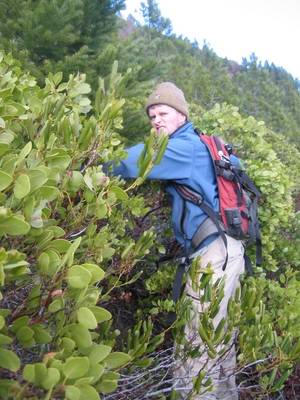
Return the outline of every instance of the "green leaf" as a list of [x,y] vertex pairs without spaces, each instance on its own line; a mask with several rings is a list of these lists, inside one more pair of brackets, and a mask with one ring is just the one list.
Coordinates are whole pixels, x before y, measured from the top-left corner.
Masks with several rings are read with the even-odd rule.
[[72,338],[76,343],[78,347],[87,348],[91,346],[92,344],[91,335],[88,329],[87,329],[80,324],[75,324],[73,328],[72,329],[71,334]]
[[11,183],[13,180],[12,176],[3,171],[0,171],[0,191],[2,191],[6,189]]
[[116,388],[118,383],[117,380],[104,380],[98,385],[97,386],[97,391],[100,393],[109,393],[113,392]]
[[28,233],[30,229],[30,225],[21,218],[23,217],[15,216],[11,215],[11,216],[5,218],[1,220],[0,221],[0,231],[2,235],[5,234],[16,236],[24,235]]
[[88,357],[69,357],[66,361],[66,362],[63,368],[63,373],[66,378],[71,379],[80,378],[85,376],[90,366],[89,360]]
[[104,366],[101,364],[95,364],[90,366],[87,376],[91,377],[94,379],[91,381],[91,385],[92,384],[98,381],[103,374],[104,370]]
[[20,384],[16,381],[15,380],[1,379],[0,382],[0,397],[1,399],[14,398],[16,393],[18,393],[20,389]]
[[33,337],[34,333],[34,331],[27,326],[23,326],[17,331],[16,335],[18,339],[24,341],[28,341]]
[[72,339],[65,337],[61,339],[61,342],[59,346],[61,350],[62,349],[63,349],[67,351],[71,351],[73,350],[75,346],[75,342]]
[[92,386],[88,385],[79,385],[78,388],[79,388],[81,392],[81,396],[80,399],[85,400],[99,400],[99,394]]
[[23,326],[28,326],[29,318],[29,317],[25,315],[25,316],[20,317],[16,320],[14,322],[12,325],[11,330],[15,333]]
[[35,331],[33,337],[35,340],[36,341],[41,344],[46,344],[51,343],[52,339],[52,337],[49,333],[44,330],[40,329],[36,330]]
[[38,190],[37,192],[40,197],[41,195],[42,200],[54,200],[60,196],[60,192],[58,188],[57,187],[49,186],[41,186]]
[[90,272],[86,269],[81,266],[77,265],[75,265],[68,270],[66,279],[71,287],[76,288],[84,288],[90,283],[92,276]]
[[119,187],[117,186],[112,186],[110,189],[110,191],[114,193],[119,200],[127,200],[128,198],[128,196],[126,192]]
[[112,317],[111,313],[105,309],[101,307],[95,306],[89,306],[89,310],[92,311],[98,323],[102,323],[102,322],[110,320]]
[[80,389],[75,386],[67,385],[66,387],[65,394],[65,398],[69,399],[76,400],[80,399],[81,392]]
[[123,365],[127,363],[131,360],[131,357],[127,354],[120,352],[116,352],[109,354],[104,360],[104,361],[107,367],[112,368],[116,368]]
[[98,266],[94,264],[84,263],[86,264],[81,264],[81,266],[89,271],[92,277],[90,281],[90,283],[93,283],[98,282],[102,280],[105,274],[105,272]]
[[25,197],[30,191],[31,187],[30,185],[30,181],[29,177],[25,174],[20,174],[22,175],[19,175],[15,182],[14,191],[15,197],[19,199],[21,199]]
[[88,356],[90,361],[90,364],[93,365],[98,364],[108,356],[112,350],[113,349],[109,346],[100,344],[98,345],[95,343],[94,342],[90,352]]
[[[7,150],[9,146],[9,144],[7,143],[0,142],[0,156],[2,156]],[[1,117],[0,119],[0,128],[1,126]]]
[[20,364],[20,360],[17,355],[16,355],[11,351],[4,349],[0,349],[0,367],[7,369],[13,372],[17,372],[20,368],[21,362]]
[[32,143],[30,140],[23,148],[20,153],[18,159],[18,164],[19,166],[30,152],[32,148]]
[[57,239],[55,240],[54,240],[48,245],[48,249],[50,249],[58,251],[60,253],[66,253],[70,247],[71,245],[71,244],[68,240],[62,239]]
[[31,188],[31,190],[35,190],[40,187],[46,182],[48,178],[47,173],[44,168],[40,168],[36,167],[38,168],[33,168],[28,170],[28,176],[30,180]]
[[95,317],[92,311],[88,310],[90,309],[86,307],[81,307],[77,310],[77,314],[78,322],[86,328],[89,329],[95,329],[97,326],[98,325]]
[[40,382],[41,386],[46,390],[48,390],[55,386],[58,383],[60,379],[60,372],[55,368],[51,368],[51,367],[47,369],[47,373],[45,378]]
[[76,85],[75,88],[80,94],[86,94],[90,93],[91,89],[90,85],[86,83],[80,83]]
[[98,206],[97,204],[96,210],[96,214],[98,219],[100,220],[104,218],[107,214],[107,208],[105,204],[99,204]]
[[31,382],[39,382],[46,377],[47,372],[47,368],[45,364],[41,363],[37,363],[35,364],[29,364],[25,365],[23,372],[23,378],[28,381]]
[[12,343],[13,339],[8,336],[1,334],[0,335],[0,346],[4,347],[5,346],[11,343]]

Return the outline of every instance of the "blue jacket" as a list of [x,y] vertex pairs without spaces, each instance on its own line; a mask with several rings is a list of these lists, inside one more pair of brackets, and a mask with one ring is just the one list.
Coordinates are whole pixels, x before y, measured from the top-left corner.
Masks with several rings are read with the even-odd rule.
[[[185,246],[185,252],[188,252],[192,238],[195,232],[207,216],[197,205],[184,201],[173,186],[168,184],[168,181],[174,181],[188,186],[203,195],[206,203],[216,211],[219,211],[219,201],[217,191],[217,184],[214,169],[210,155],[205,145],[194,131],[194,127],[192,122],[187,122],[171,135],[163,158],[160,164],[154,166],[148,175],[148,179],[159,180],[163,180],[172,206],[172,220],[175,236],[177,240],[180,244]],[[143,144],[139,144],[127,149],[128,155],[127,160],[120,160],[121,165],[114,168],[114,175],[119,175],[123,178],[136,178],[138,174],[137,160],[144,146]]]

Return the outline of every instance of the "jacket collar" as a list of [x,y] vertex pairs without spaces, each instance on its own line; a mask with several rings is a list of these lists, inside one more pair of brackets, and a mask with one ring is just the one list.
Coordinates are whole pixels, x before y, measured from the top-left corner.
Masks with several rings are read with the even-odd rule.
[[184,125],[180,126],[177,130],[170,135],[169,138],[170,139],[177,137],[182,133],[188,131],[186,130],[190,130],[194,131],[193,123],[191,121],[187,121]]

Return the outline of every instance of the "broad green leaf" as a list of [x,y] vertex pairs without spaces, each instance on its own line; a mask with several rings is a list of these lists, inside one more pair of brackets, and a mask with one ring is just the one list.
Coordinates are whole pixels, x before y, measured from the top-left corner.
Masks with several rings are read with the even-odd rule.
[[46,390],[48,390],[55,386],[58,383],[60,379],[60,372],[55,368],[51,368],[51,367],[47,369],[47,373],[45,378],[40,382],[41,386]]
[[110,320],[112,317],[111,313],[105,309],[101,307],[95,306],[89,306],[90,311],[92,311],[98,323],[102,323],[102,322]]
[[0,330],[4,327],[5,323],[5,317],[4,319],[3,315],[0,314]]
[[35,331],[33,337],[35,340],[37,342],[41,344],[46,344],[51,343],[52,339],[52,337],[49,333],[44,330],[40,329],[36,330]]
[[7,173],[3,171],[0,171],[0,191],[5,190],[11,183],[13,179],[12,176]]
[[14,190],[14,194],[17,199],[21,199],[25,197],[29,193],[31,188],[30,184],[30,180],[28,176],[26,174],[22,174],[18,176],[15,182]]
[[48,227],[48,230],[52,231],[54,235],[55,238],[58,238],[65,235],[65,232],[61,227],[57,226],[50,226],[52,227]]
[[62,309],[62,304],[60,300],[58,299],[54,299],[56,300],[53,300],[49,306],[49,311],[52,312],[56,312]]
[[57,240],[53,240],[48,246],[48,249],[52,249],[57,251],[60,253],[66,253],[70,247],[71,245],[72,244],[68,241],[64,239],[55,239]]
[[4,349],[0,349],[0,367],[10,370],[10,371],[15,372],[19,370],[21,365],[20,360],[17,355],[16,355],[11,351]]
[[99,380],[102,375],[104,371],[104,366],[101,364],[94,364],[93,366],[92,364],[88,371],[87,376],[92,377],[93,377],[93,380],[90,382],[93,383],[94,383]]
[[[0,156],[2,156],[7,150],[9,146],[9,144],[1,142],[0,143]],[[1,125],[1,121],[0,122]],[[0,119],[1,120],[1,117]]]
[[110,191],[114,193],[119,200],[127,200],[128,198],[128,196],[126,192],[119,187],[117,186],[112,186],[110,189]]
[[[12,133],[6,132],[0,132],[0,141],[1,143],[5,143],[9,144],[12,143],[15,137]],[[17,156],[14,157],[17,158]]]
[[30,152],[32,148],[32,143],[30,140],[23,148],[20,153],[18,157],[18,165],[20,165]]
[[75,400],[79,400],[81,394],[80,389],[75,386],[67,385],[66,387],[65,394],[65,398]]
[[10,273],[10,275],[15,276],[21,275],[22,274],[26,272],[28,266],[28,262],[26,261],[18,261],[20,262],[8,263],[10,264],[5,264],[3,268],[4,268],[5,273]]
[[69,183],[71,188],[75,189],[73,190],[77,190],[80,188],[84,185],[84,179],[82,174],[78,171],[73,171],[72,174],[71,178]]
[[46,377],[47,372],[47,368],[45,364],[41,363],[37,363],[35,364],[29,364],[25,365],[23,372],[23,378],[28,381],[31,382],[39,382]]
[[78,104],[83,107],[86,106],[90,105],[91,103],[91,101],[87,98],[82,98],[79,102]]
[[24,235],[28,233],[30,229],[30,225],[22,219],[20,217],[11,215],[12,216],[7,217],[4,219],[0,220],[0,231],[2,235],[5,234],[16,236]]
[[9,344],[12,343],[13,339],[8,336],[1,334],[0,335],[0,346],[3,347],[4,347]]
[[79,323],[88,329],[95,329],[97,326],[98,325],[95,317],[92,311],[88,310],[90,309],[86,307],[80,307],[77,311],[77,315],[78,321]]
[[92,277],[91,273],[86,269],[78,265],[75,265],[68,270],[66,279],[70,286],[74,288],[83,288],[87,286],[90,282]]
[[35,204],[35,200],[34,196],[31,196],[27,198],[24,203],[24,211],[25,219],[28,220],[30,219],[33,213]]
[[38,258],[38,267],[40,271],[42,274],[46,274],[49,266],[50,260],[49,255],[46,253],[41,253],[39,257]]
[[100,344],[98,345],[95,343],[94,343],[90,352],[88,356],[90,361],[90,364],[93,365],[98,364],[109,355],[112,350],[113,349],[109,346]]
[[72,265],[73,265],[74,259],[74,255],[81,242],[81,237],[76,238],[72,244],[71,242],[71,245],[67,251],[62,261],[62,265],[66,263],[68,267]]
[[91,335],[88,329],[87,329],[80,324],[75,324],[71,331],[71,334],[72,338],[76,343],[78,347],[87,348],[91,346],[92,344]]
[[49,186],[41,186],[37,191],[38,195],[41,196],[42,200],[54,200],[60,196],[60,192],[58,188],[57,187]]
[[30,328],[27,326],[21,326],[16,333],[17,338],[20,340],[26,341],[30,340],[33,336],[34,335],[34,331]]
[[104,380],[98,385],[97,386],[97,391],[100,393],[110,393],[114,391],[116,389],[118,381],[116,380]]
[[81,392],[81,396],[80,399],[83,400],[99,400],[99,394],[92,386],[88,385],[79,385],[78,388],[79,388]]
[[105,272],[98,266],[94,264],[90,264],[86,263],[84,264],[81,265],[81,266],[89,271],[92,277],[90,281],[90,283],[94,283],[98,282],[102,280],[105,274]]
[[116,138],[112,138],[110,142],[112,144],[110,145],[117,146],[122,142],[120,140]]
[[29,318],[29,317],[25,315],[25,316],[20,317],[16,320],[14,321],[12,325],[11,329],[15,334],[20,328],[20,327],[24,326],[28,326]]
[[109,354],[104,360],[104,361],[107,367],[112,368],[116,368],[130,362],[131,358],[128,354],[121,352],[116,352]]
[[62,156],[52,157],[48,165],[51,168],[58,166],[62,171],[66,170],[69,165],[71,161],[71,159],[67,154],[66,156]]
[[75,88],[80,94],[86,94],[90,93],[91,89],[90,85],[86,83],[80,83],[76,85]]
[[66,362],[63,368],[63,373],[66,378],[71,379],[80,378],[85,376],[90,366],[89,360],[88,357],[69,357],[66,361]]
[[56,73],[53,77],[53,82],[54,82],[56,86],[58,86],[62,80],[63,76],[63,73],[60,71]]
[[48,177],[46,172],[45,169],[36,167],[38,168],[33,168],[28,170],[28,174],[30,181],[32,190],[35,190],[40,187],[47,181]]
[[21,338],[20,337],[19,341],[21,345],[22,346],[26,349],[31,348],[33,348],[35,344],[35,342],[33,338],[31,338],[28,340],[24,340]]
[[99,204],[98,206],[97,204],[96,210],[96,214],[98,219],[100,220],[104,218],[105,216],[106,218],[107,212],[107,208],[105,204]]
[[59,346],[60,348],[65,350],[68,351],[72,351],[74,349],[75,345],[75,341],[72,340],[72,339],[65,337],[63,337]]
[[12,398],[10,399],[14,398],[16,392],[17,393],[18,393],[20,389],[20,384],[16,381],[15,380],[1,379],[0,382],[0,397],[1,399]]

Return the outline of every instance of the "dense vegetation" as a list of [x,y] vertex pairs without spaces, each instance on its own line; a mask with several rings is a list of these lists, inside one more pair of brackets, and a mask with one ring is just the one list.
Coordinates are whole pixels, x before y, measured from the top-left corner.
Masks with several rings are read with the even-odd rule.
[[[255,398],[273,395],[293,397],[299,388],[298,381],[300,316],[299,231],[300,218],[295,206],[299,191],[299,82],[285,71],[272,65],[262,65],[253,55],[241,65],[220,58],[209,48],[172,35],[171,22],[161,16],[156,4],[150,0],[142,5],[146,26],[124,22],[115,15],[124,5],[124,1],[32,1],[0,1],[0,92],[0,398],[50,398],[96,399],[138,398],[176,398],[171,374],[179,361],[171,350],[174,337],[193,358],[199,354],[185,343],[182,328],[189,319],[188,304],[184,296],[177,305],[168,300],[174,272],[174,260],[179,253],[171,234],[168,206],[159,184],[144,181],[152,157],[141,158],[141,176],[135,182],[125,182],[110,176],[102,164],[125,157],[124,144],[143,140],[150,130],[142,109],[147,95],[157,81],[171,80],[183,89],[190,104],[191,118],[204,133],[221,135],[245,161],[249,174],[263,194],[260,204],[264,259],[263,267],[255,269],[255,277],[244,276],[241,295],[229,305],[229,325],[214,329],[211,318],[218,312],[218,302],[222,296],[223,281],[213,287],[208,280],[202,302],[211,301],[202,318],[202,337],[211,359],[224,350],[229,338],[235,331],[238,356],[236,372],[241,398],[247,393]],[[163,151],[166,141],[145,139],[147,154]],[[209,390],[212,382],[200,371],[194,391]],[[167,328],[164,322],[167,311],[176,309],[178,317],[173,327]],[[206,282],[210,270],[203,270],[202,282]],[[250,247],[247,254],[254,259],[254,249]],[[191,273],[196,273],[197,259]]]

